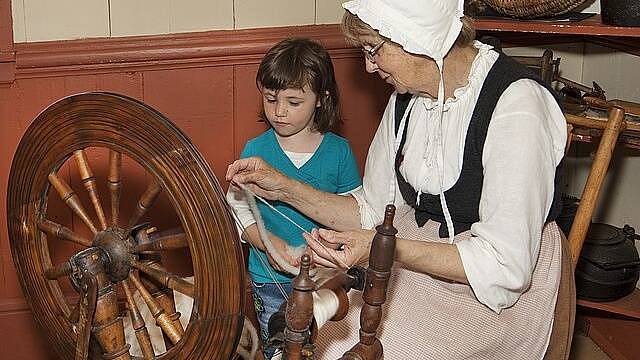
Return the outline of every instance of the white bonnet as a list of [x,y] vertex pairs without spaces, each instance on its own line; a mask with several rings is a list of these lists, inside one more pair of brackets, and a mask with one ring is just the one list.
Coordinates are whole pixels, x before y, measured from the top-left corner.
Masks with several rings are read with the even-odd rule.
[[341,4],[345,9],[356,16],[376,30],[383,36],[402,46],[405,51],[416,54],[426,55],[435,60],[442,60],[454,44],[461,30],[464,4],[464,0],[354,0]]

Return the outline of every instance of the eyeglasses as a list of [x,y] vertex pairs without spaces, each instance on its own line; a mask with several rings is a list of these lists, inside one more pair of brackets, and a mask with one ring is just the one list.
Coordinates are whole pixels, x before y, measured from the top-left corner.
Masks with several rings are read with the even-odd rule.
[[371,61],[369,62],[374,63],[376,62],[374,57],[386,41],[387,40],[383,40],[377,44],[370,49],[365,49],[363,48],[362,50],[365,56],[366,60]]

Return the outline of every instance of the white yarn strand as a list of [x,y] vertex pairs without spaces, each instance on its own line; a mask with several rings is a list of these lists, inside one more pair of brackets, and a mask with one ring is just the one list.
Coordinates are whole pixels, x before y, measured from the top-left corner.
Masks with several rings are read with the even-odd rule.
[[[288,221],[299,229],[304,233],[308,233],[308,231],[285,214],[280,211],[263,198],[254,193],[250,190],[243,184],[239,184],[239,186],[247,195],[247,199],[251,198],[255,198],[259,200],[268,207]],[[255,204],[255,199],[254,202]]]
[[[241,186],[245,193],[247,202],[252,213],[256,221],[260,237],[266,249],[278,265],[284,270],[289,273],[297,276],[299,273],[299,268],[293,266],[288,263],[276,249],[270,239],[255,200],[256,196],[248,190],[245,186]],[[291,219],[287,218],[289,221],[293,221]],[[278,213],[283,214],[278,211]]]
[[[276,278],[269,264],[265,263],[264,259],[260,256],[256,256],[260,262],[263,269],[267,271],[269,276],[274,282],[274,283],[285,300],[288,300],[288,296],[282,285]],[[244,232],[246,229],[241,222],[238,215],[233,207],[229,206],[228,207],[236,225]],[[250,242],[248,242],[251,247],[258,253],[261,252],[255,245]]]

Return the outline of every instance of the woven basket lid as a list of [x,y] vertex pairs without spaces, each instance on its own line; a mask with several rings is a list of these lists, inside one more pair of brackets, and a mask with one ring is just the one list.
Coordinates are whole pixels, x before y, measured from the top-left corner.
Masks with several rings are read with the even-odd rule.
[[570,11],[586,2],[586,0],[484,0],[482,1],[498,12],[505,15],[518,18],[528,18],[547,17],[559,15]]

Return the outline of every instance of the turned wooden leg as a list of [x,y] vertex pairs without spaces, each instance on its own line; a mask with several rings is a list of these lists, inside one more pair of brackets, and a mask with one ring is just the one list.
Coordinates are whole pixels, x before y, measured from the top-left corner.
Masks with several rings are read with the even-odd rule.
[[387,286],[394,257],[397,231],[393,226],[395,207],[387,204],[383,223],[376,228],[377,232],[372,243],[363,294],[364,303],[361,311],[360,322],[360,336],[359,343],[343,355],[342,359],[355,360],[377,360],[382,358],[383,351],[382,345],[376,335],[382,314],[382,306],[386,299]]
[[313,280],[309,277],[309,271],[311,260],[309,255],[306,254],[301,257],[301,266],[299,275],[294,280],[292,286],[293,290],[287,301],[286,315],[285,344],[285,348],[283,357],[288,360],[295,360],[312,358],[313,354],[313,348],[309,346],[309,332],[313,318],[313,298],[312,293],[315,289],[316,285]]

